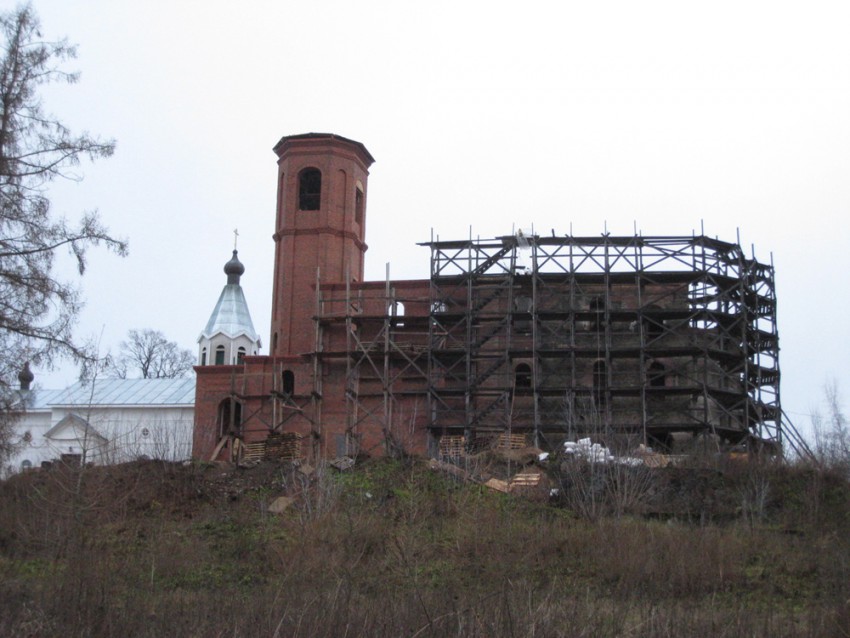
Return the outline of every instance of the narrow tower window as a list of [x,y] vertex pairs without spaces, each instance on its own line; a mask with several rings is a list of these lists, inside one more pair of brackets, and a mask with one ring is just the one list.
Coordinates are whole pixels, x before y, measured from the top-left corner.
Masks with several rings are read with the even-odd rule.
[[206,348],[203,348],[201,354],[201,358],[200,365],[204,367],[207,363],[207,352]]
[[519,363],[514,370],[515,375],[514,382],[516,390],[530,389],[532,386],[532,371],[530,365],[523,363]]
[[244,347],[239,347],[237,353],[236,363],[238,364],[242,364],[244,360],[245,354],[246,356],[246,351]]
[[282,373],[282,391],[284,395],[289,396],[294,393],[295,382],[295,378],[294,373],[290,370],[284,370]]
[[299,175],[299,209],[303,211],[312,210],[319,210],[321,201],[321,188],[322,176],[320,171],[315,168],[305,168]]
[[363,192],[359,186],[356,188],[355,197],[355,222],[362,225],[363,221],[364,197]]
[[225,361],[225,348],[222,344],[216,347],[215,356],[215,365],[224,365]]

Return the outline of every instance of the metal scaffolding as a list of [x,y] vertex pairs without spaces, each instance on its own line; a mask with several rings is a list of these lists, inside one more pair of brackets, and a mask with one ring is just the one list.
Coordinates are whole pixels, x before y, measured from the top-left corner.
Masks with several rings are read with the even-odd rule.
[[433,441],[461,441],[467,449],[483,438],[522,436],[530,443],[546,449],[568,438],[590,435],[625,437],[662,447],[671,445],[674,434],[711,435],[716,442],[782,444],[774,267],[746,257],[740,246],[703,236],[547,237],[519,234],[485,240],[433,241],[421,245],[431,248],[430,280],[421,282],[413,297],[398,293],[399,282],[355,283],[317,289],[313,421],[321,428],[322,380],[343,375],[347,406],[346,449],[353,453],[364,428],[379,428],[390,451],[405,431],[424,424]]
[[[343,379],[345,398],[345,438],[336,445],[337,455],[355,455],[362,450],[364,432],[380,431],[380,445],[390,454],[402,452],[411,438],[418,419],[424,414],[428,391],[428,312],[404,314],[404,308],[428,308],[428,289],[424,286],[422,296],[412,298],[399,294],[390,280],[388,267],[384,286],[352,284],[349,279],[342,290],[337,286],[322,288],[317,284],[316,349],[313,354],[315,387],[314,396],[323,397],[319,387],[323,378]],[[370,447],[364,452],[374,452]]]
[[431,248],[430,396],[431,429],[439,435],[462,435],[468,443],[483,434],[524,432],[540,447],[586,434],[637,435],[645,442],[669,447],[673,433],[712,434],[732,444],[755,440],[781,444],[778,345],[773,267],[746,257],[738,245],[704,237],[544,237],[519,234],[487,240],[435,241],[425,244]]

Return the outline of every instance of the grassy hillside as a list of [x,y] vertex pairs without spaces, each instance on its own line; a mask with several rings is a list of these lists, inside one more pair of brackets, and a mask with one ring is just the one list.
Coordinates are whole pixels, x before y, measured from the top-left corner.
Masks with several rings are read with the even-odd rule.
[[[669,468],[616,475],[554,462],[547,472],[560,494],[552,504],[541,491],[520,499],[432,470],[425,461],[364,461],[348,472],[269,463],[250,468],[140,462],[111,467],[30,472],[0,483],[0,636],[466,636],[850,636],[850,489],[840,476],[812,469],[751,465]],[[273,502],[284,510],[279,515],[268,512]]]

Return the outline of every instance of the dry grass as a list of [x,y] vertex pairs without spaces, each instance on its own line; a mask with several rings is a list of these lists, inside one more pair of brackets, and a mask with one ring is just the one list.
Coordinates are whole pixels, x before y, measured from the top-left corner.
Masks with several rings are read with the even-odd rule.
[[[452,481],[415,462],[374,461],[343,475],[321,468],[307,478],[290,466],[268,464],[248,470],[149,462],[83,470],[31,473],[0,484],[0,636],[523,636],[850,636],[850,493],[844,480],[811,470],[765,467],[755,479],[749,469],[660,471],[650,499],[640,497],[641,518],[620,508],[589,521],[571,509],[534,503]],[[296,498],[294,505],[280,516],[265,511],[272,499],[284,493]]]

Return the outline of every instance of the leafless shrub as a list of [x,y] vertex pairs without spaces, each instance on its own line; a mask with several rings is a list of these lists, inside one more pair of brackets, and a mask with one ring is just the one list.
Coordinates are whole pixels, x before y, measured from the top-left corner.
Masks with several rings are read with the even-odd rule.
[[296,498],[298,515],[302,528],[333,511],[338,505],[341,492],[341,486],[334,475],[336,471],[331,468],[326,461],[321,461],[316,468],[305,468],[294,466],[289,467],[281,472],[281,484],[286,492]]
[[826,412],[825,416],[818,408],[812,411],[812,427],[814,435],[815,454],[819,462],[826,468],[838,471],[850,479],[850,423],[844,412],[836,380],[831,380],[824,385],[824,393]]
[[589,453],[561,455],[559,468],[560,490],[568,507],[587,520],[596,520],[604,515],[611,514],[618,517],[631,513],[641,513],[656,487],[655,470],[645,465],[640,459],[627,456],[614,456],[605,448],[595,446]]
[[570,458],[561,462],[560,469],[560,490],[568,507],[586,520],[595,521],[602,517],[607,507],[606,499],[607,485],[606,469],[602,462],[594,460],[574,459]]
[[744,519],[752,527],[763,522],[766,518],[767,508],[771,492],[770,468],[768,459],[754,459],[748,464],[743,481],[738,490],[741,501],[741,512]]
[[631,513],[632,514],[643,513],[643,509],[647,503],[655,488],[656,482],[655,471],[642,463],[614,463],[607,469],[607,493],[614,515],[618,517]]
[[182,461],[191,458],[191,424],[180,420],[160,419],[133,423],[114,421],[109,421],[99,424],[98,428],[110,440],[109,455],[105,460],[109,463],[120,463],[144,458],[169,462]]

